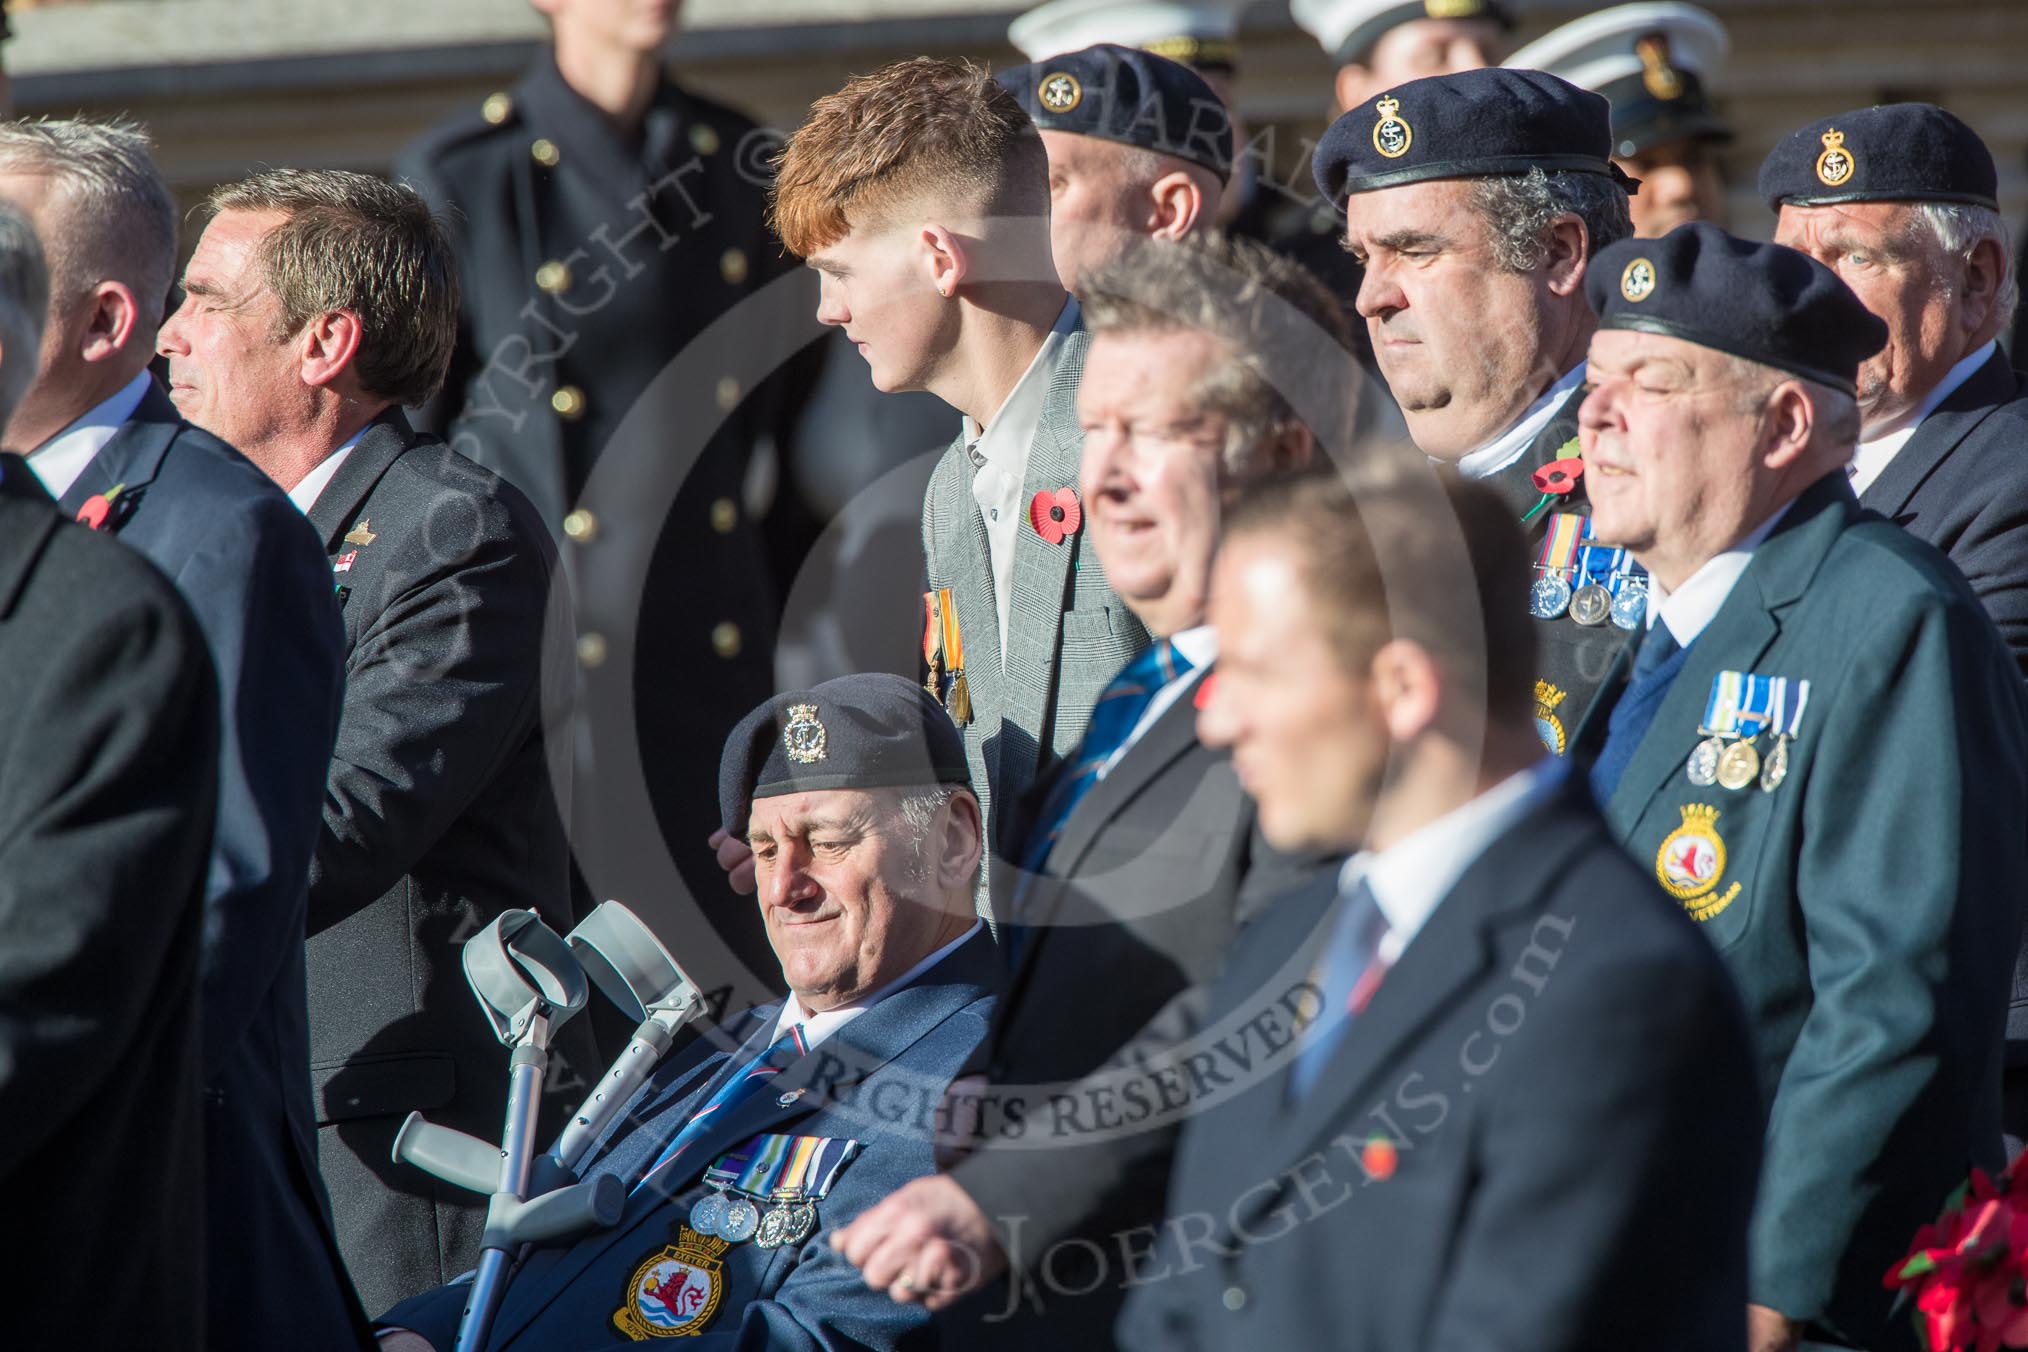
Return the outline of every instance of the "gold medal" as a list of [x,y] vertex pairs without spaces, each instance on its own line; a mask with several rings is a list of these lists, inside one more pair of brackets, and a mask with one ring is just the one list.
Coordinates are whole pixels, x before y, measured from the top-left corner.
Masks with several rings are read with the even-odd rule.
[[1602,584],[1590,583],[1578,589],[1573,595],[1569,604],[1569,615],[1579,626],[1592,627],[1602,624],[1610,616],[1613,599],[1612,595]]
[[1717,770],[1717,782],[1729,790],[1742,790],[1754,782],[1760,771],[1760,758],[1750,739],[1729,745],[1720,758]]

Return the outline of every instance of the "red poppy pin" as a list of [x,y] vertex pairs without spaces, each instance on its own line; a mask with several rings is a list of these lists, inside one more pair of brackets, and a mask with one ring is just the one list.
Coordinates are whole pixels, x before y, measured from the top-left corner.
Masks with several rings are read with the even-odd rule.
[[97,531],[104,527],[111,513],[114,501],[124,489],[123,481],[104,494],[93,494],[80,508],[75,519],[89,529]]
[[1206,674],[1200,683],[1194,697],[1194,707],[1200,711],[1206,708],[1215,696],[1217,673],[1214,671]]
[[1553,461],[1533,471],[1532,481],[1539,492],[1561,496],[1572,492],[1582,478],[1584,467],[1584,460],[1579,456]]
[[1053,545],[1060,544],[1067,538],[1077,533],[1082,523],[1081,503],[1074,489],[1066,487],[1052,491],[1046,490],[1038,492],[1032,500],[1030,514],[1032,526],[1044,540]]

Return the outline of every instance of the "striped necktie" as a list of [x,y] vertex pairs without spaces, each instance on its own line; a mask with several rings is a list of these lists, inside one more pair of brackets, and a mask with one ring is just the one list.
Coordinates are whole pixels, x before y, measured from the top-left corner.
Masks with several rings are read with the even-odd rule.
[[802,1024],[796,1024],[742,1070],[729,1078],[686,1122],[634,1187],[636,1192],[667,1166],[678,1160],[686,1150],[738,1107],[753,1097],[782,1069],[807,1053]]
[[1045,799],[1023,857],[1027,873],[1040,873],[1076,804],[1101,777],[1101,772],[1130,738],[1154,698],[1165,686],[1192,670],[1195,665],[1166,638],[1153,643],[1131,660],[1100,696],[1075,759],[1055,781]]
[[1366,1008],[1388,970],[1379,949],[1390,927],[1370,886],[1362,876],[1348,895],[1314,980],[1321,991],[1319,1023],[1299,1051],[1292,1069],[1289,1088],[1291,1101],[1300,1102],[1311,1093],[1343,1037],[1348,1024]]

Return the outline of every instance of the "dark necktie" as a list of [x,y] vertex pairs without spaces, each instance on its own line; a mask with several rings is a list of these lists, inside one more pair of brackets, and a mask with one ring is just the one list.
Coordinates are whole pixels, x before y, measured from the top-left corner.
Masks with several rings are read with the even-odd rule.
[[[660,1153],[635,1185],[635,1191],[646,1185],[648,1180],[679,1160],[687,1150],[735,1109],[758,1093],[779,1071],[805,1054],[802,1025],[795,1024],[761,1054],[732,1076],[688,1119],[678,1133]],[[686,1170],[668,1175],[673,1180],[687,1174]]]
[[1658,712],[1676,675],[1687,662],[1689,649],[1680,646],[1666,624],[1658,616],[1637,649],[1629,682],[1609,715],[1606,738],[1590,773],[1590,786],[1595,800],[1603,810],[1610,800],[1622,776]]

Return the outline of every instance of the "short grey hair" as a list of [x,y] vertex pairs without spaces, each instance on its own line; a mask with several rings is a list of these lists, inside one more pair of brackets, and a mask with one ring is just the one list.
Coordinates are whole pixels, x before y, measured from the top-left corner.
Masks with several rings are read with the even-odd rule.
[[1552,222],[1560,216],[1575,215],[1583,222],[1587,236],[1587,259],[1633,233],[1627,192],[1617,181],[1597,174],[1581,172],[1546,173],[1537,166],[1524,175],[1487,177],[1473,180],[1473,203],[1487,225],[1496,265],[1510,273],[1531,273],[1547,259]]
[[[2003,331],[2010,326],[2019,301],[2019,283],[2009,234],[1998,212],[1983,206],[1955,203],[1918,202],[1917,218],[1946,256],[1965,263],[1980,243],[1992,239],[2000,249],[2003,271],[1996,297],[1999,328]],[[1947,280],[1939,278],[1940,285],[1948,285]]]
[[1296,403],[1320,412],[1310,429],[1325,446],[1340,446],[1349,428],[1358,384],[1350,357],[1348,322],[1340,301],[1305,267],[1249,239],[1213,232],[1181,241],[1140,241],[1124,256],[1084,279],[1083,319],[1091,335],[1200,331],[1220,339],[1231,358],[1208,374],[1194,393],[1204,408],[1222,414],[1228,423],[1223,459],[1227,473],[1241,478],[1259,469],[1258,452],[1281,425],[1310,422],[1297,412]]
[[50,288],[43,250],[30,224],[18,213],[0,206],[0,427],[8,421],[37,374],[41,339]]
[[[971,792],[965,786],[949,784],[903,788],[895,791],[896,808],[904,826],[918,876],[927,879],[931,863],[928,853],[930,833],[939,813],[962,793]],[[981,839],[981,867],[985,856],[985,840]],[[978,873],[975,866],[974,883]]]
[[1742,414],[1757,414],[1778,385],[1788,381],[1798,381],[1807,390],[1816,413],[1815,443],[1822,445],[1836,445],[1849,449],[1856,445],[1861,429],[1861,417],[1854,394],[1792,372],[1731,354],[1722,354],[1729,375],[1740,384],[1735,410]]
[[61,192],[45,222],[50,290],[60,306],[74,301],[103,279],[123,280],[133,291],[149,326],[159,322],[176,273],[179,217],[174,199],[152,156],[150,138],[138,123],[122,118],[103,120],[39,118],[0,122],[0,172],[48,175]]

